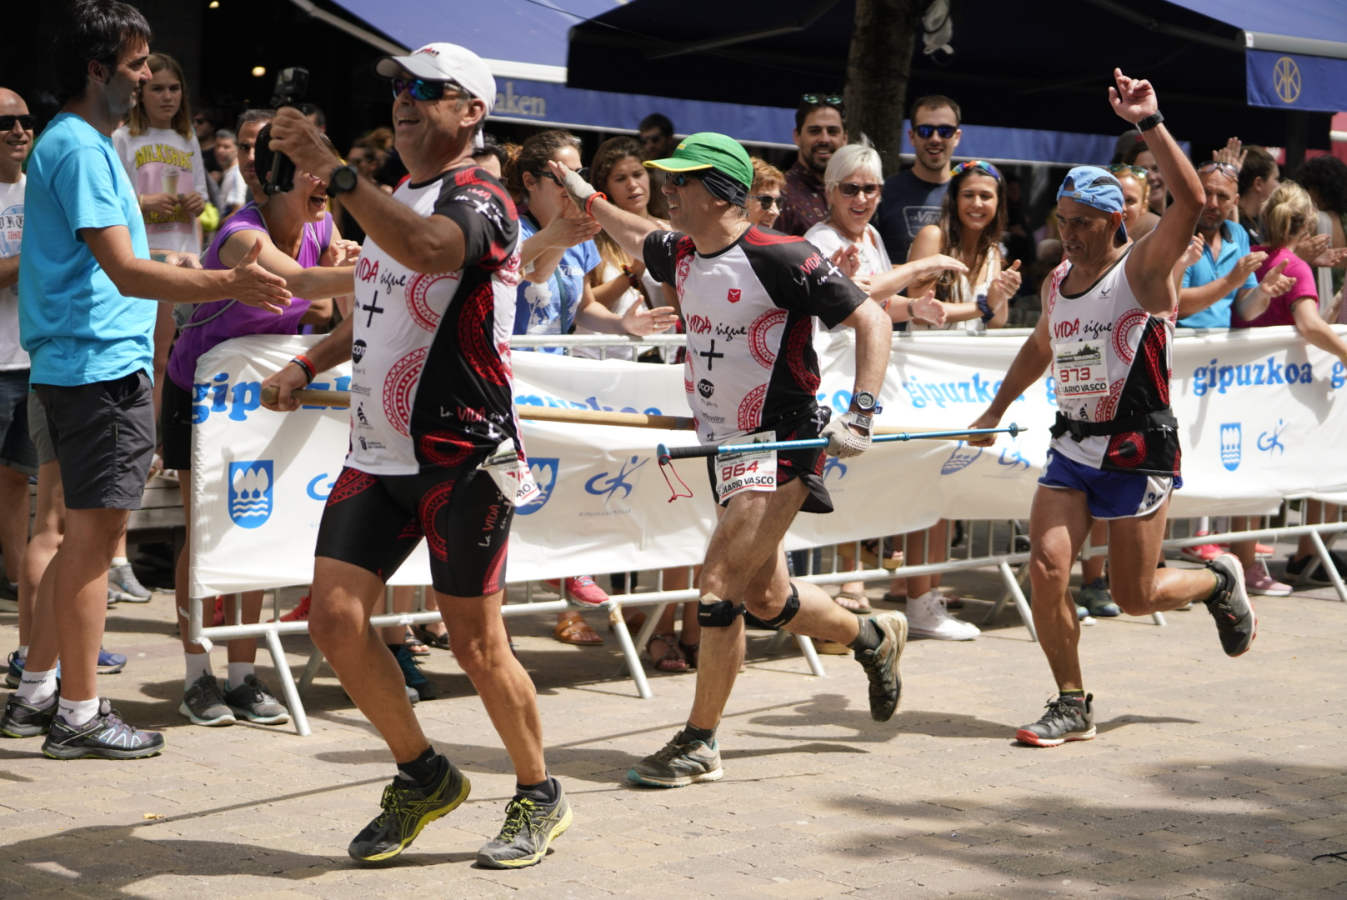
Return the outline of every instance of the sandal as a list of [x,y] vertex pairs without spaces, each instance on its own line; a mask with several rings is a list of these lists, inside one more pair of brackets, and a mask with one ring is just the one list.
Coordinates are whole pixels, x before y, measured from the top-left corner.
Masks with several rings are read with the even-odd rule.
[[687,664],[688,669],[694,670],[697,668],[699,653],[699,644],[689,644],[683,643],[680,639],[678,646]]
[[[685,672],[689,669],[673,632],[652,635],[646,649],[656,670],[666,672]],[[656,641],[664,646],[664,652],[656,654],[654,648]]]
[[871,613],[872,609],[867,597],[864,593],[844,590],[838,593],[833,599],[836,604],[850,612],[859,615]]
[[403,645],[413,656],[425,656],[430,654],[430,649],[409,628],[405,633],[403,641]]
[[424,644],[430,647],[446,650],[450,649],[449,636],[447,632],[441,633],[436,633],[430,630],[429,626],[425,625],[415,625],[413,629],[412,633]]
[[554,629],[554,637],[557,641],[569,644],[585,646],[603,644],[603,639],[585,621],[577,610],[568,610],[561,614]]

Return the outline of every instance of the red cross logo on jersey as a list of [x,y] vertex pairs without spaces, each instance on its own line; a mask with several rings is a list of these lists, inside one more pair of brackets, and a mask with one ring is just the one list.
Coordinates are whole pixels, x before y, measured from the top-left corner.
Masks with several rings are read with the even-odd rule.
[[741,293],[740,289],[729,289],[727,295],[728,302],[733,304],[739,302],[741,298]]

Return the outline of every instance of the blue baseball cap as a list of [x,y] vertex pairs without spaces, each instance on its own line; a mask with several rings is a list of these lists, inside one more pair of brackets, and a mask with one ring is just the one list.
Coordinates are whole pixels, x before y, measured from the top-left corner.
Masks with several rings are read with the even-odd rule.
[[[1117,178],[1106,170],[1095,166],[1076,166],[1068,172],[1056,196],[1057,201],[1065,197],[1107,213],[1124,213],[1124,198],[1121,185]],[[1119,224],[1118,236],[1126,241],[1125,225]]]

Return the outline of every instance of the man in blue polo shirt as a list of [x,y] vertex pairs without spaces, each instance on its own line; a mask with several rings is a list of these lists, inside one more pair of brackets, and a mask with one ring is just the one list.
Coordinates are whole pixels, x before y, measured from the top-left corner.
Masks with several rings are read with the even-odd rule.
[[[1266,252],[1251,253],[1248,233],[1235,219],[1238,206],[1238,169],[1227,163],[1208,162],[1198,169],[1205,191],[1205,203],[1195,230],[1205,244],[1202,256],[1185,270],[1181,284],[1178,325],[1185,327],[1206,328],[1229,328],[1231,320],[1231,306],[1237,296],[1248,290],[1275,288],[1268,296],[1275,296],[1289,287],[1280,283],[1280,271],[1270,271],[1261,288],[1253,274],[1266,258]],[[1268,283],[1273,278],[1279,279],[1276,283]]]

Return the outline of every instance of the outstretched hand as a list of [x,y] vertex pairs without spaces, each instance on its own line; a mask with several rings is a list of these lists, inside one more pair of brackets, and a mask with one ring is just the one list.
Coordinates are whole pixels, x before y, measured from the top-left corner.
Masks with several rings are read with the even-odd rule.
[[649,309],[642,303],[634,303],[622,316],[624,329],[630,334],[640,336],[666,331],[676,325],[678,318],[674,306],[663,306]]
[[256,263],[263,244],[260,236],[251,248],[231,270],[233,284],[232,297],[243,304],[281,314],[290,304],[291,293],[286,289],[286,281]]
[[1295,284],[1295,279],[1283,273],[1288,264],[1289,260],[1282,260],[1265,274],[1259,284],[1265,295],[1271,298],[1279,297],[1292,289]]
[[1116,84],[1108,89],[1109,101],[1117,115],[1133,125],[1158,112],[1158,98],[1149,80],[1129,78],[1119,68],[1115,68],[1113,73]]
[[1228,164],[1238,170],[1242,169],[1247,154],[1247,150],[1242,149],[1242,141],[1237,137],[1230,137],[1225,147],[1214,150],[1212,154],[1212,161]]

